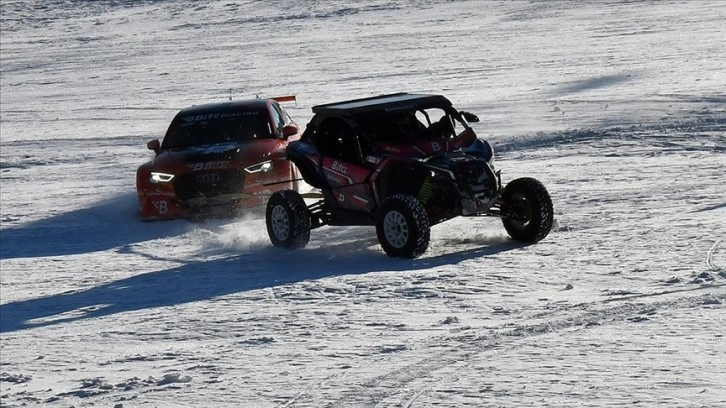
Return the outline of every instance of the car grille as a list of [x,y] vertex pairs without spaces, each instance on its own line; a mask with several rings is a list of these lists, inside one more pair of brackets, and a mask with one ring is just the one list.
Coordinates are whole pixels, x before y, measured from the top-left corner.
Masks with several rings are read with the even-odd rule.
[[174,187],[178,198],[182,200],[188,200],[198,198],[212,198],[219,195],[228,194],[239,194],[243,192],[245,175],[242,170],[216,170],[214,171],[208,171],[196,172],[179,176],[174,181]]

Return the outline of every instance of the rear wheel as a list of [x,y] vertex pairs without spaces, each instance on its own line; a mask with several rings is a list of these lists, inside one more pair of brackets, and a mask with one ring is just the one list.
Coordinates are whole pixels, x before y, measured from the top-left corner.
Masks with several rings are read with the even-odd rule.
[[378,239],[385,253],[392,257],[415,258],[424,253],[428,247],[430,239],[430,228],[428,216],[422,204],[413,196],[400,194],[385,198],[376,214],[376,230]]
[[304,201],[300,194],[291,190],[283,190],[275,193],[271,196],[267,204],[266,211],[266,223],[268,234],[274,246],[290,249],[295,249],[304,248],[307,244],[309,240],[311,227],[311,219],[310,214]]
[[504,188],[501,198],[501,210],[503,217],[503,223],[506,230],[513,239],[520,241],[532,243],[540,241],[548,235],[552,227],[553,221],[553,205],[549,193],[541,182],[533,178],[520,178],[512,181]]

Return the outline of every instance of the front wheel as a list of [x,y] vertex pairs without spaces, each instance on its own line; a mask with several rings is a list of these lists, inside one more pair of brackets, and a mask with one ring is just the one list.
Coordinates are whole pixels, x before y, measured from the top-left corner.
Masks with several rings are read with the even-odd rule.
[[378,239],[385,253],[390,257],[416,258],[425,252],[428,247],[430,239],[430,226],[428,216],[422,204],[413,196],[401,194],[396,194],[384,200],[376,214],[376,230]]
[[309,240],[311,227],[311,217],[306,204],[300,194],[295,191],[289,190],[283,190],[275,193],[271,196],[267,204],[266,211],[266,223],[268,234],[274,246],[290,249],[295,249],[304,248],[307,244]]
[[526,177],[513,180],[504,188],[501,197],[501,209],[504,227],[510,236],[516,240],[531,243],[538,242],[547,236],[552,228],[553,220],[553,206],[550,195],[542,183],[535,179]]

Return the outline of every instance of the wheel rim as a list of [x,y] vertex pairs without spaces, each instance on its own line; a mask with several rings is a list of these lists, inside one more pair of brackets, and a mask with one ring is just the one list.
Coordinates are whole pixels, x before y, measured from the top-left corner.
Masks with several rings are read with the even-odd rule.
[[511,211],[515,214],[517,218],[511,220],[516,222],[521,228],[525,227],[529,224],[533,217],[533,212],[532,207],[530,203],[525,196],[519,194],[512,197]]
[[385,236],[388,243],[397,248],[403,247],[407,242],[409,235],[409,228],[404,216],[399,211],[391,211],[385,215],[383,227]]
[[270,219],[273,233],[278,240],[283,241],[287,239],[289,235],[290,231],[290,227],[289,218],[287,211],[281,206],[277,204],[272,210]]

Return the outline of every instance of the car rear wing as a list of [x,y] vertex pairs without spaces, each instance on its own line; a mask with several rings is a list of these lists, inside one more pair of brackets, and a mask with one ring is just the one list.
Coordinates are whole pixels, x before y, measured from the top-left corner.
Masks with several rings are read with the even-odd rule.
[[290,102],[294,102],[297,107],[296,96],[297,95],[287,95],[285,96],[280,96],[270,98],[280,103]]

